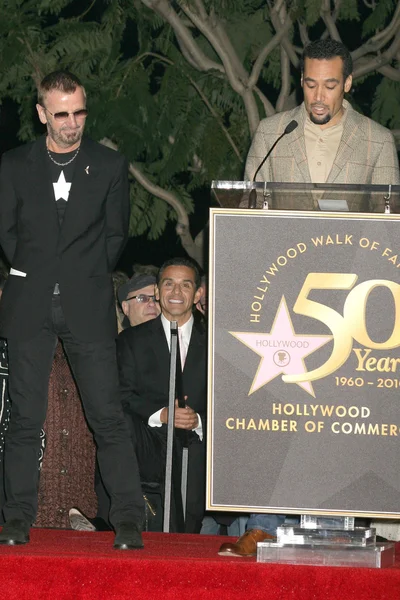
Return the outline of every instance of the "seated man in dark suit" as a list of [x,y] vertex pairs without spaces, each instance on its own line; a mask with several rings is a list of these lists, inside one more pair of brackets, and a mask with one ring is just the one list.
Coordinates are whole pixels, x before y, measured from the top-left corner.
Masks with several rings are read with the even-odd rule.
[[182,381],[186,404],[184,408],[177,407],[175,412],[176,450],[174,455],[175,467],[179,471],[183,441],[180,434],[184,432],[188,446],[188,479],[185,524],[181,523],[179,517],[179,492],[173,493],[172,530],[199,533],[204,512],[205,490],[205,445],[204,441],[206,406],[206,337],[203,324],[194,322],[192,309],[202,296],[199,271],[195,263],[189,259],[179,258],[164,262],[157,276],[156,297],[160,304],[161,313],[159,317],[123,331],[117,340],[117,352],[123,408],[129,423],[138,459],[141,481],[164,482],[168,410],[170,325],[171,321],[177,321],[182,366]]

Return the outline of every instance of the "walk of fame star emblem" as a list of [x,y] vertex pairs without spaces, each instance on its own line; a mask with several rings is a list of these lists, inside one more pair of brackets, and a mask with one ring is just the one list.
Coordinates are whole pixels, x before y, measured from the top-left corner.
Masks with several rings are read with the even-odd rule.
[[[332,340],[333,336],[313,335],[304,335],[295,333],[285,298],[282,296],[270,333],[229,332],[249,348],[261,356],[259,365],[248,395],[253,393],[281,374],[302,374],[308,372],[304,360],[307,356]],[[315,398],[315,394],[311,382],[297,382],[297,384]]]

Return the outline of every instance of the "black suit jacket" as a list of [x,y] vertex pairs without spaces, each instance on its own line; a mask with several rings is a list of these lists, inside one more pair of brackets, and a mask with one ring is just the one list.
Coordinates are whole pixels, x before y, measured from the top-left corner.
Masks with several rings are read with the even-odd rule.
[[[150,416],[168,404],[170,354],[160,315],[155,319],[125,330],[118,336],[117,351],[122,401],[124,410],[128,420],[132,417],[141,419],[155,436],[165,439],[167,426],[150,428],[147,423]],[[183,371],[183,393],[188,396],[187,404],[201,416],[204,440],[200,442],[196,433],[190,431],[188,437],[189,449],[187,500],[187,509],[185,525],[185,532],[199,533],[204,512],[205,498],[205,449],[207,384],[206,363],[206,336],[203,324],[194,322],[190,341]],[[138,451],[139,469],[144,468]],[[177,524],[172,524],[173,530]]]
[[[121,395],[125,413],[137,415],[146,423],[151,415],[168,405],[169,375],[170,355],[168,345],[160,317],[137,326],[126,329],[118,336],[117,345],[117,352],[120,377]],[[183,371],[183,393],[188,396],[187,404],[200,415],[205,433],[206,417],[207,382],[206,365],[206,336],[203,324],[194,322],[190,341]]]
[[127,163],[120,154],[86,138],[82,140],[80,151],[76,159],[74,174],[62,226],[59,225],[45,141],[44,136],[37,141],[12,150],[3,156],[0,171],[0,243],[12,268],[27,276],[10,275],[5,287],[0,308],[0,332],[3,336],[22,340],[31,338],[39,332],[49,312],[55,282],[60,284],[62,305],[67,324],[74,336],[83,341],[94,341],[116,337],[116,318],[111,274],[127,239],[129,220],[129,186]]

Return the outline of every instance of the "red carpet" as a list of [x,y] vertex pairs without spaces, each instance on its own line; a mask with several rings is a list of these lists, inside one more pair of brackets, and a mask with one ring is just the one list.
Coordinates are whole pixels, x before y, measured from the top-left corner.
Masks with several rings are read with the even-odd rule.
[[[255,559],[232,559],[216,555],[219,545],[228,538],[205,536],[149,533],[144,535],[145,549],[138,551],[117,551],[112,548],[113,534],[34,529],[31,534],[31,544],[18,547],[0,547],[0,600],[90,600],[94,599],[117,600],[167,600],[247,598],[251,600],[396,600],[400,599],[400,560],[390,569],[336,568],[266,564],[257,564]],[[397,547],[400,554],[400,543]]]

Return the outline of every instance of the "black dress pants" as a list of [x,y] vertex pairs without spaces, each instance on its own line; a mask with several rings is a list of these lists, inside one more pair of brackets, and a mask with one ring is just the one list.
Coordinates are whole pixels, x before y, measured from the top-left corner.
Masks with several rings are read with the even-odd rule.
[[[189,432],[187,495],[184,525],[180,517],[182,509],[181,494],[181,478],[182,448],[179,439],[175,439],[174,444],[172,478],[171,532],[200,533],[201,524],[205,509],[205,445],[194,432]],[[135,415],[126,413],[138,461],[142,482],[159,482],[164,491],[167,442],[167,426],[157,427],[150,427]]]
[[[175,440],[173,459],[173,478],[170,532],[199,533],[205,510],[205,444],[198,439],[197,435],[193,433],[191,442],[188,449],[188,468],[187,497],[185,521],[183,525],[179,515],[182,508],[180,498],[180,485],[182,450],[179,440]],[[151,484],[158,484],[164,501],[166,450],[166,426],[158,427],[150,427],[137,416],[126,412],[126,417],[130,430],[139,466],[141,481],[144,489]],[[109,508],[109,499],[97,470],[95,477],[95,486],[98,502],[98,511],[97,516],[106,521]]]
[[10,424],[6,437],[5,452],[5,478],[6,500],[4,514],[6,521],[17,518],[33,524],[37,510],[38,476],[38,457],[40,449],[40,432],[46,416],[49,377],[58,337],[61,339],[80,393],[86,418],[94,436],[101,476],[111,500],[109,519],[113,526],[122,521],[142,520],[144,512],[138,467],[129,430],[124,417],[119,396],[115,341],[82,342],[74,338],[65,321],[61,305],[60,295],[53,295],[51,313],[37,337],[26,341],[8,340],[9,362],[9,391],[12,406]]

